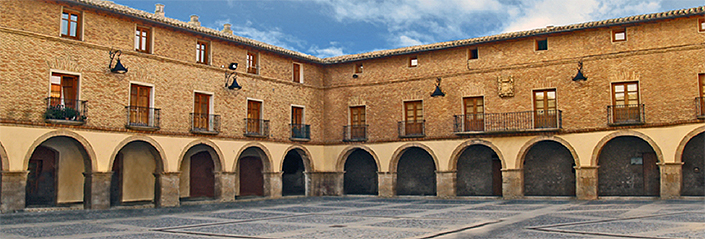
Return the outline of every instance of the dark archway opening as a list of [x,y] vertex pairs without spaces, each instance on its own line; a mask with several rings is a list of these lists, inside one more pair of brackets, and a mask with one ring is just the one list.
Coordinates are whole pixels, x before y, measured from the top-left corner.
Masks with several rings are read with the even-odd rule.
[[57,194],[57,182],[58,160],[59,155],[57,151],[43,146],[38,146],[33,153],[29,161],[28,170],[29,172],[27,178],[25,202],[27,206],[41,205],[42,206],[52,206],[56,204]]
[[705,133],[701,133],[689,140],[684,148],[682,156],[682,163],[683,161],[682,172],[683,177],[682,180],[683,184],[681,192],[681,196],[705,196]]
[[434,161],[430,154],[421,148],[415,147],[411,147],[402,154],[399,160],[397,168],[397,186],[396,191],[397,195],[436,195],[436,169]]
[[647,142],[639,138],[631,136],[622,136],[612,139],[606,143],[600,152],[598,159],[598,196],[658,196],[660,191],[660,176],[657,164],[658,159],[654,150]]
[[501,162],[497,154],[489,147],[481,145],[474,145],[466,148],[459,157],[457,163],[457,196],[501,196],[502,192]]
[[533,145],[528,151],[524,159],[524,194],[528,196],[575,196],[576,179],[574,166],[575,166],[574,160],[569,150],[564,146],[557,142],[551,141],[542,141]]
[[305,166],[301,155],[295,150],[292,150],[287,153],[283,162],[282,171],[283,171],[282,178],[282,196],[295,195],[305,195],[306,191],[305,175],[304,174],[305,170]]
[[370,155],[367,151],[360,149],[355,149],[346,159],[344,167],[345,174],[344,175],[344,190],[345,194],[376,195],[378,194],[378,184],[377,165],[372,155]]

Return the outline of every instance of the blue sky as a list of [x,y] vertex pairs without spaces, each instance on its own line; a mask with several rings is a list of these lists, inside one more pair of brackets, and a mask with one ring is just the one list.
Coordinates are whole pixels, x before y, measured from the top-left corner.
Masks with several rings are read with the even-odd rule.
[[500,33],[563,25],[700,6],[705,4],[703,0],[444,0],[203,0],[112,0],[116,3],[149,12],[154,12],[156,2],[164,4],[167,17],[188,22],[190,15],[198,15],[202,26],[221,30],[224,23],[231,23],[234,34],[319,57],[328,57],[404,47],[409,46],[492,35]]

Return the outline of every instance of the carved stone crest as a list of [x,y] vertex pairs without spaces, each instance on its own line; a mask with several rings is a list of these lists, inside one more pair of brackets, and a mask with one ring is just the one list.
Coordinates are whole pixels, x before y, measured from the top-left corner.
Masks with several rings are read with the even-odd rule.
[[505,77],[499,76],[497,77],[498,87],[498,93],[499,97],[513,97],[514,95],[514,80],[512,76]]

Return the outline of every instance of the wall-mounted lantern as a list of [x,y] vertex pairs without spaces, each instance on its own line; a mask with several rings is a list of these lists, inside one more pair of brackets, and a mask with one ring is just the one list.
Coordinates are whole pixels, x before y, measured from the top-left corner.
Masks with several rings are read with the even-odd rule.
[[[111,72],[120,74],[124,74],[129,70],[121,64],[120,58],[121,54],[121,50],[110,50],[109,55],[110,53],[110,59],[109,68]],[[113,67],[112,63],[114,59],[117,55],[117,61],[115,65]]]
[[572,80],[575,81],[581,81],[579,80],[586,81],[587,79],[588,78],[584,76],[582,72],[583,64],[582,60],[581,62],[580,60],[578,63],[578,71],[576,75]]
[[445,96],[445,93],[440,89],[441,79],[439,76],[436,80],[436,87],[434,91],[431,95],[431,97],[435,97],[440,96],[442,97]]
[[[237,89],[241,89],[242,87],[238,84],[236,79],[237,75],[235,70],[237,69],[238,63],[231,63],[228,65],[228,69],[232,71],[232,72],[225,71],[225,87],[226,87],[231,90]],[[232,78],[232,82],[230,82],[230,78]]]

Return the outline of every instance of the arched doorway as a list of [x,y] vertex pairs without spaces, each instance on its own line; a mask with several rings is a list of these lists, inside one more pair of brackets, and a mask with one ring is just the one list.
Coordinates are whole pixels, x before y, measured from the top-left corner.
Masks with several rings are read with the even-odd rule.
[[576,176],[575,178],[574,160],[571,153],[566,147],[559,143],[554,141],[541,141],[531,146],[527,152],[524,159],[523,174],[524,172],[524,194],[527,196],[575,196]]
[[344,165],[344,194],[378,195],[378,184],[377,165],[375,160],[371,154],[364,150],[360,149],[354,149],[348,156]]
[[681,159],[683,163],[682,170],[683,180],[682,178],[683,186],[681,192],[681,196],[705,196],[705,133],[701,133],[688,141],[683,151]]
[[501,162],[497,154],[489,147],[482,145],[473,145],[464,149],[457,162],[457,196],[501,196],[502,192],[502,187]]
[[188,149],[184,154],[181,161],[180,170],[181,171],[179,183],[179,197],[183,200],[196,200],[213,199],[215,196],[215,172],[220,171],[218,154],[211,146],[204,144],[196,144]]
[[84,203],[84,188],[86,184],[86,179],[83,174],[91,172],[91,161],[86,150],[80,142],[73,138],[65,136],[55,136],[44,141],[35,148],[30,157],[27,168],[28,172],[26,188],[25,201],[25,206],[50,206],[78,204]]
[[255,147],[249,147],[241,153],[237,163],[237,169],[239,180],[239,189],[238,196],[265,196],[265,180],[263,172],[265,172],[267,168],[265,162],[269,161],[266,153],[261,148]]
[[128,143],[119,150],[114,160],[112,168],[113,172],[111,184],[111,206],[126,204],[155,203],[155,188],[159,188],[156,184],[155,174],[162,172],[161,156],[157,149],[148,142],[137,140]]
[[602,148],[598,157],[598,196],[658,196],[660,191],[660,180],[659,169],[657,165],[657,156],[654,150],[647,142],[640,138],[632,136],[619,136],[608,141]]
[[436,167],[433,159],[431,155],[423,149],[418,147],[412,147],[405,150],[405,152],[400,156],[397,167],[397,180],[396,195],[436,195]]
[[302,153],[304,152],[298,152],[301,150],[290,150],[286,155],[283,162],[282,169],[282,186],[283,184],[282,193],[283,196],[292,195],[306,195],[306,175],[303,173],[306,171],[306,167],[304,163]]

